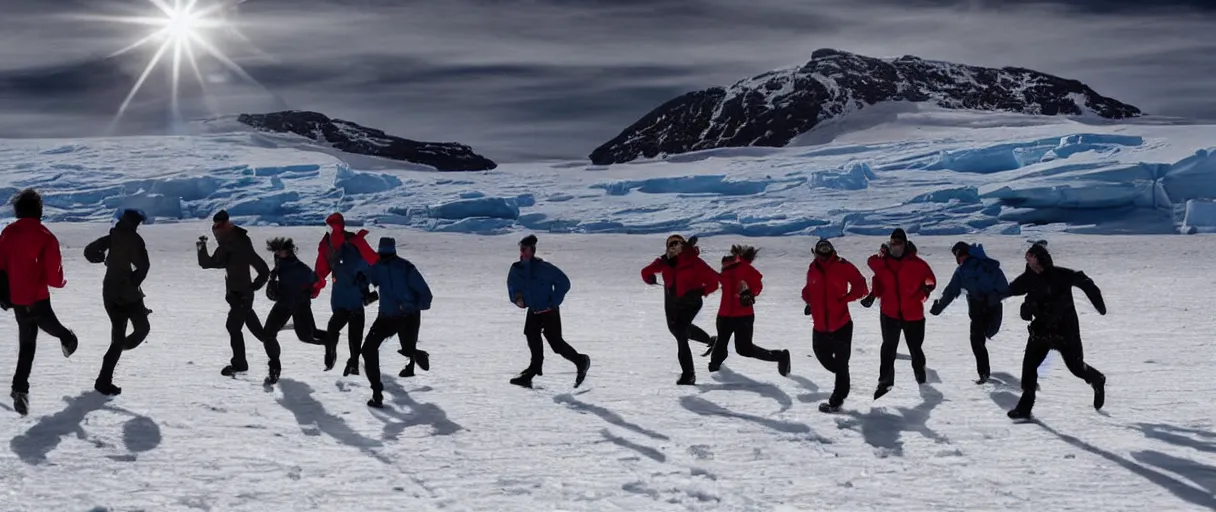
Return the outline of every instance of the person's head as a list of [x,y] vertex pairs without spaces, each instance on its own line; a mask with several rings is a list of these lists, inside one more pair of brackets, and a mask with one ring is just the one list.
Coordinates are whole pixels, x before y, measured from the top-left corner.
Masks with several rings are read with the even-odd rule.
[[729,266],[737,262],[739,257],[732,255],[724,255],[721,260],[721,265],[724,270]]
[[339,212],[335,212],[327,217],[325,221],[328,229],[330,233],[339,232],[345,229],[345,223],[344,216]]
[[538,239],[535,235],[528,235],[518,243],[520,252],[520,259],[525,261],[530,260],[535,256]]
[[961,265],[970,255],[970,246],[963,241],[959,241],[952,247],[951,252],[955,256],[957,264]]
[[1026,261],[1031,270],[1037,273],[1041,273],[1045,270],[1053,267],[1053,261],[1051,256],[1046,247],[1046,243],[1035,243],[1026,251]]
[[394,257],[397,253],[396,246],[396,240],[392,237],[380,237],[377,252],[381,259]]
[[41,219],[43,214],[43,202],[40,194],[34,188],[27,188],[16,194],[11,200],[14,210],[15,217],[19,219],[31,218],[36,219]]
[[815,243],[814,251],[815,259],[818,261],[824,261],[830,259],[836,252],[832,243],[827,238],[822,238]]
[[905,232],[902,228],[897,228],[891,233],[888,245],[888,250],[890,255],[899,258],[904,255],[908,242],[907,236]]
[[681,235],[673,234],[666,239],[666,255],[669,257],[674,257],[679,255],[683,251],[686,241]]
[[213,216],[212,232],[217,239],[224,238],[232,229],[234,227],[230,220],[229,213],[225,210],[221,210]]
[[273,252],[275,258],[281,260],[290,258],[295,256],[296,252],[296,247],[292,238],[276,237],[267,241],[267,250]]
[[759,249],[751,246],[741,245],[733,245],[730,254],[737,259],[743,261],[750,263],[754,260],[758,253]]
[[120,212],[118,216],[117,226],[133,230],[143,223],[147,221],[147,215],[142,211],[138,209],[125,209]]

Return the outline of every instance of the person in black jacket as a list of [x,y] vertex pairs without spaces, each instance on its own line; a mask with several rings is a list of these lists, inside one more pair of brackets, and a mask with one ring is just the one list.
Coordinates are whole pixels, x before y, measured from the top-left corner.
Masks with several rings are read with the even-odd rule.
[[[289,319],[293,321],[295,332],[299,340],[305,343],[324,346],[327,339],[327,333],[316,328],[314,316],[311,307],[311,297],[313,288],[318,279],[313,270],[297,258],[293,239],[280,237],[267,240],[267,249],[273,253],[275,265],[270,274],[270,278],[266,288],[267,298],[274,302],[265,322],[265,341],[269,352],[279,353],[281,348],[277,340],[277,333],[283,329]],[[265,383],[271,385],[277,383],[280,373],[279,368],[273,367]]]
[[1044,243],[1036,243],[1026,252],[1027,270],[1010,284],[1010,296],[1026,296],[1022,318],[1030,317],[1029,337],[1023,361],[1022,376],[1023,395],[1015,408],[1007,413],[1009,417],[1015,419],[1029,419],[1034,405],[1037,388],[1037,370],[1051,350],[1057,350],[1071,372],[1091,385],[1094,391],[1093,407],[1100,410],[1104,403],[1104,386],[1106,378],[1102,373],[1085,363],[1078,318],[1072,292],[1073,287],[1080,288],[1102,316],[1107,312],[1100,290],[1092,280],[1082,272],[1056,266]]
[[[113,373],[123,351],[135,348],[145,340],[150,331],[148,316],[150,312],[145,306],[141,285],[148,275],[150,265],[147,249],[144,241],[137,231],[138,226],[147,220],[142,210],[126,209],[121,214],[117,223],[108,234],[88,244],[84,250],[85,258],[92,263],[104,263],[107,268],[103,283],[103,304],[111,322],[111,343],[103,358],[102,367],[95,383],[95,390],[103,394],[113,396],[121,393],[121,388],[112,384]],[[126,332],[128,323],[133,324],[133,332],[128,336]]]
[[[248,371],[242,327],[247,327],[256,338],[264,342],[267,338],[260,320],[253,308],[254,296],[267,282],[270,269],[264,259],[258,255],[246,230],[231,223],[229,215],[224,209],[213,216],[212,230],[218,246],[213,254],[208,255],[205,235],[196,243],[199,265],[205,269],[226,269],[226,300],[230,306],[226,322],[233,354],[230,364],[221,369],[221,375],[229,376]],[[280,369],[277,343],[265,343],[271,374],[277,375]],[[256,271],[256,277],[251,276],[250,268]]]

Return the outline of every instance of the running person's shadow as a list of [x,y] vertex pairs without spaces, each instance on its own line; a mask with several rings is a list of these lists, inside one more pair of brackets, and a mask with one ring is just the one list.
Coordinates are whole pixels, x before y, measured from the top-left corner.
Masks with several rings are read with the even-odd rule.
[[90,439],[83,426],[88,415],[98,411],[105,410],[132,417],[124,425],[123,441],[129,453],[125,456],[111,457],[120,460],[134,460],[134,454],[149,451],[158,447],[162,439],[159,427],[149,418],[116,406],[109,405],[110,398],[93,391],[88,391],[74,398],[64,397],[67,407],[56,413],[41,417],[35,425],[10,441],[10,449],[26,464],[37,465],[46,463],[48,454],[55,450],[65,437],[73,434],[77,439],[86,440]]

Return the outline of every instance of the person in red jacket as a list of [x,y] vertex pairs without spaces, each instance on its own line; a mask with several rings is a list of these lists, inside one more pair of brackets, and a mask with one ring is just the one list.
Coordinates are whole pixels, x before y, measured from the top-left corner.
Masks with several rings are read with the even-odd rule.
[[719,281],[718,273],[699,257],[699,249],[695,246],[696,236],[686,241],[681,235],[673,235],[667,238],[666,253],[641,270],[643,281],[651,285],[657,284],[656,274],[662,274],[665,291],[665,311],[668,328],[678,343],[678,358],[682,373],[676,385],[695,385],[695,371],[691,350],[687,342],[698,330],[712,346],[713,340],[701,330],[694,327],[693,322],[703,305],[703,298],[717,290]]
[[813,323],[812,345],[815,355],[824,368],[835,375],[834,389],[828,401],[819,405],[820,412],[837,412],[849,394],[851,384],[849,370],[853,325],[848,304],[867,296],[868,292],[865,280],[856,266],[838,255],[832,243],[826,239],[821,239],[815,245],[814,260],[808,267],[806,284],[801,294],[806,305],[803,313],[812,317]]
[[762,274],[751,265],[758,251],[754,247],[733,245],[729,255],[723,258],[720,276],[721,300],[716,325],[718,334],[709,365],[709,372],[717,372],[728,355],[728,346],[732,335],[736,336],[735,345],[736,351],[740,356],[778,363],[778,371],[783,377],[790,373],[791,360],[789,350],[774,351],[759,347],[753,344],[755,299],[763,289]]
[[14,310],[19,340],[18,361],[12,383],[13,410],[24,416],[28,413],[29,378],[36,349],[36,342],[39,330],[59,339],[64,357],[70,357],[78,347],[78,337],[59,321],[51,305],[49,288],[62,288],[66,285],[58,239],[42,223],[43,205],[41,195],[33,189],[26,189],[17,194],[12,201],[16,220],[0,231],[0,274],[4,293],[0,294],[0,308]]
[[925,335],[925,317],[924,304],[936,286],[936,278],[929,264],[917,256],[916,246],[908,240],[905,231],[897,228],[892,233],[888,243],[883,244],[879,253],[868,258],[868,265],[874,273],[871,294],[862,304],[868,308],[876,296],[881,302],[880,324],[882,335],[879,382],[874,398],[878,399],[890,391],[894,384],[894,365],[901,333],[905,338],[911,356],[913,370],[918,384],[926,383],[926,360],[922,347]]
[[318,280],[313,289],[312,299],[317,298],[331,274],[334,285],[331,292],[331,306],[332,314],[325,331],[329,336],[326,342],[324,361],[326,371],[332,369],[336,363],[338,342],[341,330],[349,325],[348,334],[349,357],[343,372],[344,376],[359,374],[359,362],[364,334],[365,318],[365,302],[371,290],[357,283],[356,275],[378,262],[378,255],[366,240],[367,230],[359,230],[356,234],[346,230],[345,220],[341,213],[336,212],[326,217],[327,231],[318,244],[318,254],[314,267]]

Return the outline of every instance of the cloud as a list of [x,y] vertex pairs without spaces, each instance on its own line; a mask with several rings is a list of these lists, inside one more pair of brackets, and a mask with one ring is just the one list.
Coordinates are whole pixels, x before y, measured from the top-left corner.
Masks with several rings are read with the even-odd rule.
[[[267,102],[323,112],[411,138],[463,142],[497,160],[582,157],[653,108],[680,93],[728,83],[775,68],[804,64],[814,49],[828,47],[875,56],[913,55],[985,66],[1020,66],[1084,81],[1099,91],[1154,113],[1216,119],[1216,59],[1216,37],[1209,29],[1216,20],[1216,3],[1192,1],[1073,0],[1065,2],[916,0],[912,1],[784,0],[461,0],[249,0],[240,5],[238,19],[255,46],[271,59],[234,40],[224,44],[269,91]],[[4,81],[39,64],[71,66],[130,43],[136,34],[70,20],[26,0],[25,7],[0,19],[0,107],[11,110],[20,100]],[[105,94],[100,107],[89,108],[62,90],[38,96],[39,100],[65,105],[57,111],[74,118],[90,111],[112,111],[113,93]],[[101,74],[120,83],[124,73]],[[0,134],[13,134],[15,127],[0,125]],[[54,126],[41,126],[40,133],[54,132]]]

